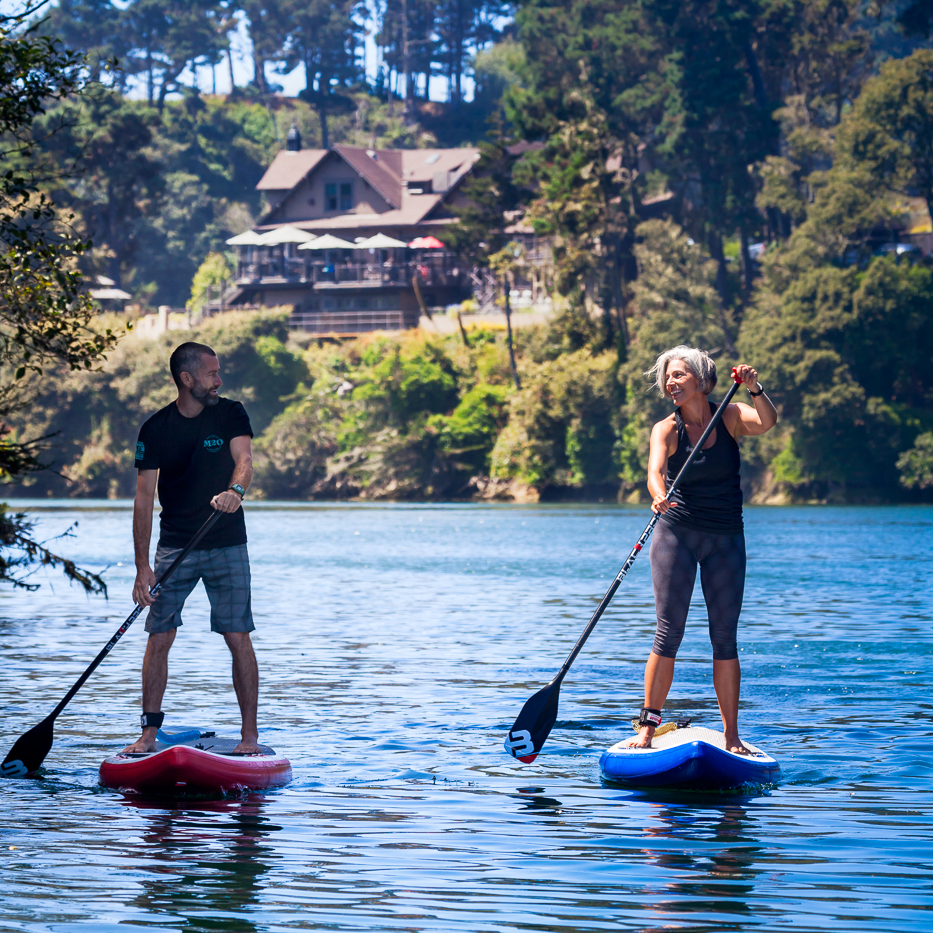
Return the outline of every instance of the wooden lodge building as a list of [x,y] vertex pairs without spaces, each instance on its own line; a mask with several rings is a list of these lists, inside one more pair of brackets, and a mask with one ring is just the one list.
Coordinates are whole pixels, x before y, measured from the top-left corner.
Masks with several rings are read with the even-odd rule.
[[292,126],[285,150],[279,152],[256,186],[264,195],[267,209],[254,229],[227,241],[239,251],[236,277],[223,294],[223,306],[292,305],[294,326],[313,332],[347,334],[371,330],[392,330],[416,326],[421,313],[469,298],[472,291],[471,270],[443,246],[445,228],[457,220],[453,208],[462,202],[459,185],[479,158],[479,149],[376,150],[338,145],[329,150],[302,149],[297,127]]

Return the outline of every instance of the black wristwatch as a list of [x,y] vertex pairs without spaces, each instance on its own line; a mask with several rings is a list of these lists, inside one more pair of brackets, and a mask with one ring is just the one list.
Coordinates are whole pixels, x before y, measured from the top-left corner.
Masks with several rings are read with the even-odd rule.
[[233,484],[229,487],[229,491],[233,491],[237,493],[242,501],[245,496],[245,489],[239,484]]
[[756,392],[751,390],[747,388],[748,393],[753,397],[757,398],[763,394],[764,390],[759,381],[757,384],[758,391]]

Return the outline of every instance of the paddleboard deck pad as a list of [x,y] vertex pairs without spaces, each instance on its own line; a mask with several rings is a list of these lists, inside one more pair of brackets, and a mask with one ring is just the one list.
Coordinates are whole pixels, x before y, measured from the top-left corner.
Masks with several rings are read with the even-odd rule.
[[233,749],[240,743],[238,738],[217,736],[213,733],[199,730],[189,730],[176,736],[168,736],[160,732],[156,750],[150,753],[126,755],[121,752],[104,760],[100,767],[100,783],[105,786],[131,792],[169,794],[221,794],[249,790],[262,790],[285,785],[293,779],[289,759],[277,754],[271,747],[260,745],[261,753],[252,755],[233,755]]
[[777,761],[759,748],[742,740],[750,755],[734,754],[726,748],[724,734],[705,727],[686,727],[653,738],[651,748],[645,749],[628,747],[621,742],[604,751],[600,759],[600,767],[604,778],[636,786],[713,790],[725,790],[745,785],[763,785],[777,782],[780,777],[780,767]]

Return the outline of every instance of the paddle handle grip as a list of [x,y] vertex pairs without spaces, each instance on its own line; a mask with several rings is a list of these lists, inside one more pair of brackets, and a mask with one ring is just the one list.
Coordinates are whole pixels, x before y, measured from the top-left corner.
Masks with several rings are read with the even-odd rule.
[[[576,658],[637,557],[645,547],[660,517],[659,513],[654,513],[598,606],[591,619],[565,661],[552,683],[560,683]],[[742,383],[738,376],[735,367],[732,371],[733,383],[679,472],[667,490],[667,498],[678,488],[683,477],[703,446]]]

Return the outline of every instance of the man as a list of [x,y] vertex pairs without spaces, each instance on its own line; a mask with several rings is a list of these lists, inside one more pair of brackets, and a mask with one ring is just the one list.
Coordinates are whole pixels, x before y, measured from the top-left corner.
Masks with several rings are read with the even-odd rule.
[[[123,751],[130,753],[152,751],[163,719],[161,704],[167,681],[168,657],[186,598],[202,579],[211,605],[211,630],[222,634],[233,658],[233,682],[242,718],[241,740],[233,754],[259,752],[257,723],[258,671],[249,633],[254,629],[251,611],[250,575],[242,500],[252,476],[250,421],[241,403],[218,396],[220,363],[212,348],[189,341],[176,348],[170,359],[171,374],[177,388],[177,399],[148,419],[142,427],[136,449],[137,489],[134,505],[133,532],[137,572],[133,595],[138,605],[150,607],[145,627],[149,635],[142,672],[142,737]],[[158,578],[214,510],[223,513],[154,599],[149,593]],[[154,500],[157,483],[162,512],[154,572],[148,561]]]

